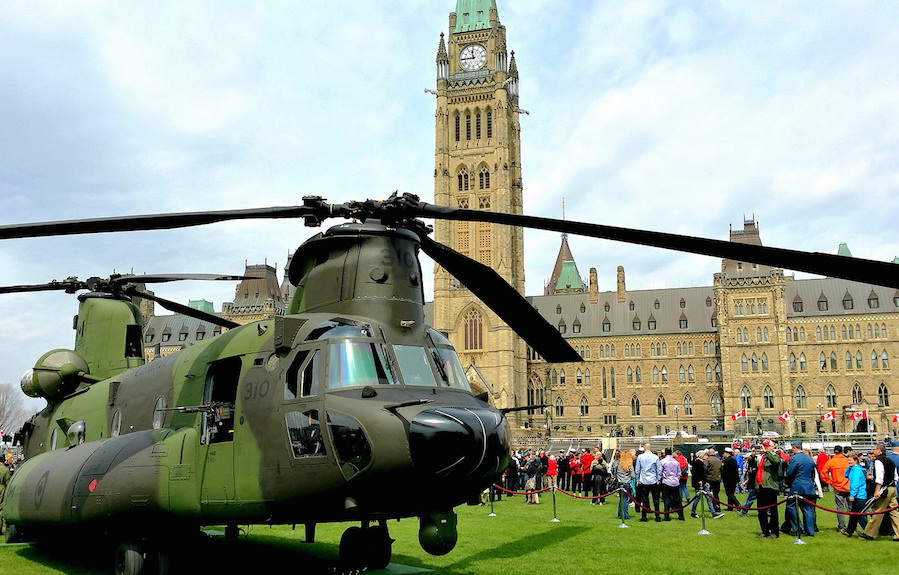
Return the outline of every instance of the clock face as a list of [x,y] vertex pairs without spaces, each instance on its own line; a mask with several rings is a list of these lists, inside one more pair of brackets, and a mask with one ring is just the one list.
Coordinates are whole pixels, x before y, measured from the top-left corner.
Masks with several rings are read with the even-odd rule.
[[478,44],[473,44],[465,47],[460,54],[460,64],[463,69],[467,71],[473,71],[481,69],[487,61],[487,52],[485,48]]

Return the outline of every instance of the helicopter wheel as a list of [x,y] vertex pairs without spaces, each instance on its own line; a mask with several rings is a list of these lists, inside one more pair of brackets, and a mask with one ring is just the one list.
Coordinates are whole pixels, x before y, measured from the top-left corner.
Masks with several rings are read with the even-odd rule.
[[364,568],[367,562],[366,543],[366,533],[361,527],[353,526],[345,530],[340,540],[339,547],[339,561],[344,566],[354,570],[360,570]]
[[120,544],[117,548],[115,554],[115,565],[114,574],[119,575],[167,575],[169,570],[169,554],[159,549],[151,549],[143,545],[128,542]]
[[16,525],[8,524],[7,523],[5,533],[5,539],[6,543],[20,543],[23,539],[20,531]]
[[370,569],[383,569],[387,567],[391,560],[393,539],[390,538],[386,525],[382,524],[365,530],[367,567]]
[[341,538],[339,549],[340,564],[355,571],[365,568],[372,570],[386,568],[390,561],[392,554],[392,547],[393,539],[390,538],[386,525],[362,528],[354,526],[347,529]]

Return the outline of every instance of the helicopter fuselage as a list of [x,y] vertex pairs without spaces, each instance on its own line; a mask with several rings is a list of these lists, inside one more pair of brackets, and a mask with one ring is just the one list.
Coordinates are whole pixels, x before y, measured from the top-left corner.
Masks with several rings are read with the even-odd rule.
[[377,324],[366,318],[315,314],[277,318],[244,326],[103,381],[84,386],[37,416],[25,447],[27,459],[8,491],[7,518],[24,529],[95,523],[107,529],[112,525],[143,525],[177,515],[197,525],[228,523],[305,523],[409,517],[453,508],[487,486],[504,469],[509,446],[506,420],[501,413],[471,394],[454,351],[432,330],[417,329],[418,335],[396,343],[387,342]]

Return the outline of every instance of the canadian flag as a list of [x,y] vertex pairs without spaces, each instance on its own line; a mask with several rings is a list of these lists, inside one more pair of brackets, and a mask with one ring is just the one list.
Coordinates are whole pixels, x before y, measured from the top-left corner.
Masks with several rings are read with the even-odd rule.
[[821,414],[821,419],[824,420],[835,420],[835,410],[831,410],[831,411],[822,415]]
[[899,414],[893,415],[892,422],[896,423],[899,422]]
[[732,420],[735,420],[734,421],[738,419],[745,418],[746,416],[746,410],[745,408],[740,411],[732,415]]
[[867,410],[863,410],[859,412],[853,412],[850,417],[851,421],[856,421],[869,418],[868,417]]
[[786,423],[790,418],[790,412],[791,411],[787,410],[780,417],[779,415],[779,419],[782,423]]

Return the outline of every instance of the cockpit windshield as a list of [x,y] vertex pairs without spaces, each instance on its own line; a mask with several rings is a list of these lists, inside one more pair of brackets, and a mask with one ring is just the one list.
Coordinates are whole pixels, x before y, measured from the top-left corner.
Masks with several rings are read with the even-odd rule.
[[443,386],[461,389],[471,392],[471,389],[466,377],[464,369],[454,349],[451,345],[448,339],[439,332],[429,328],[428,333],[433,346],[430,350],[434,361],[437,365],[439,375]]
[[427,354],[425,348],[418,346],[406,346],[398,345],[394,347],[402,376],[403,381],[405,385],[436,387],[437,382],[430,364],[427,358]]
[[330,354],[328,388],[341,388],[357,386],[395,384],[399,382],[393,373],[387,358],[384,344],[368,342],[344,342],[330,344]]

